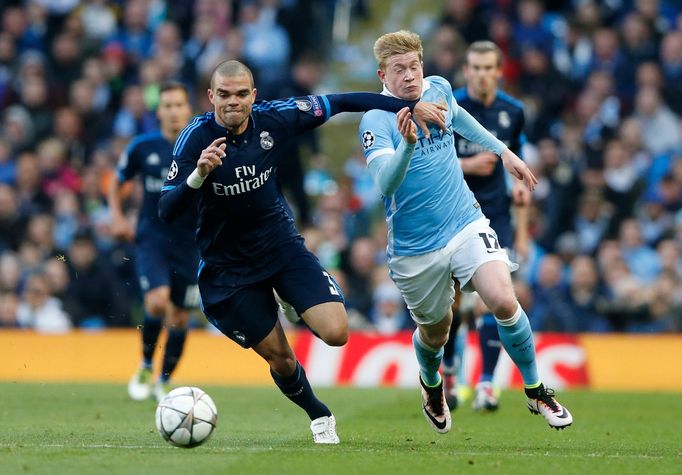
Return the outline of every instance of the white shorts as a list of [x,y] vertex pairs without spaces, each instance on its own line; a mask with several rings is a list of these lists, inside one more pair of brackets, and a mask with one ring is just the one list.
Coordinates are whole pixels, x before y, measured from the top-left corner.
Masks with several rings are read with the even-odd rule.
[[490,227],[488,218],[481,218],[469,224],[452,238],[445,247],[429,253],[413,256],[393,256],[388,263],[390,275],[401,292],[414,320],[419,324],[428,325],[436,324],[443,319],[454,300],[455,291],[453,277],[458,280],[464,292],[473,292],[470,281],[476,271],[482,264],[492,261],[504,261],[513,273],[519,266],[511,261],[506,250],[500,246],[495,231]]

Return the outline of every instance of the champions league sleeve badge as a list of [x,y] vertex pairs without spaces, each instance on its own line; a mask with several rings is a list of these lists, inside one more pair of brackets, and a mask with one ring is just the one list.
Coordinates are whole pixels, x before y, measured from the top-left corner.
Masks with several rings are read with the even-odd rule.
[[367,150],[368,149],[373,145],[375,141],[375,137],[372,131],[368,130],[364,130],[362,134],[362,145],[363,149]]
[[260,145],[262,149],[266,150],[270,150],[274,145],[274,141],[272,137],[270,135],[268,131],[262,131],[260,134]]
[[312,104],[309,100],[305,100],[301,99],[299,100],[295,100],[297,107],[300,111],[306,112],[311,110],[312,108]]
[[167,176],[167,180],[173,180],[178,174],[179,169],[177,164],[175,160],[173,160],[170,166]]

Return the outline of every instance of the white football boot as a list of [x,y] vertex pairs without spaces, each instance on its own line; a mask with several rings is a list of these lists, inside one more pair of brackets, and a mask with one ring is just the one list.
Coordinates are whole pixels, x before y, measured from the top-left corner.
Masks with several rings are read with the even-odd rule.
[[334,415],[329,416],[325,416],[315,419],[311,423],[310,427],[313,437],[313,441],[317,444],[339,444],[340,440],[336,432],[336,423]]
[[128,393],[131,398],[136,401],[142,401],[147,399],[151,396],[152,386],[151,380],[152,378],[152,374],[151,370],[144,367],[145,366],[141,366],[134,374],[128,384]]
[[572,424],[573,420],[572,416],[568,410],[556,401],[554,397],[555,393],[553,389],[547,388],[541,385],[537,390],[526,389],[526,395],[528,396],[527,405],[530,412],[535,415],[540,414],[545,418],[550,427],[557,429],[564,429]]

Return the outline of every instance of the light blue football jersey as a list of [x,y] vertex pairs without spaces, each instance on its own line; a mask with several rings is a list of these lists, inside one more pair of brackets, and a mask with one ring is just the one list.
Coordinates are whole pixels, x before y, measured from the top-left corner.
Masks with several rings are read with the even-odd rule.
[[[443,131],[434,126],[430,126],[431,138],[427,139],[418,128],[418,139],[405,177],[393,196],[383,196],[388,230],[388,254],[402,256],[419,255],[442,248],[451,240],[453,236],[471,222],[484,216],[473,194],[467,186],[454,146],[453,126],[458,106],[452,94],[451,85],[442,77],[433,76],[425,78],[421,101],[447,104],[446,118],[447,130]],[[403,139],[398,129],[396,114],[379,110],[373,110],[364,114],[359,127],[359,138],[367,163],[382,155],[393,154]]]

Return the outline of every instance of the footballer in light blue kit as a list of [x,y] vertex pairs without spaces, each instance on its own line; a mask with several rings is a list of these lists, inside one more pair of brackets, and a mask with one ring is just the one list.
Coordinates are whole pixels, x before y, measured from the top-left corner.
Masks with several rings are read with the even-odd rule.
[[[510,181],[498,156],[480,144],[471,142],[456,133],[455,146],[465,179],[498,237],[499,244],[507,250],[513,250],[515,257],[525,259],[528,254],[528,206],[531,200],[530,190],[517,180]],[[498,83],[502,75],[502,51],[491,41],[478,41],[470,44],[465,54],[464,75],[467,85],[452,92],[460,106],[465,108],[473,117],[514,152],[520,155],[522,146],[526,139],[523,131],[525,120],[523,104],[498,88]],[[501,344],[494,316],[477,302],[476,294],[472,294],[466,305],[481,312],[475,321],[482,361],[481,375],[476,383],[472,408],[478,411],[497,411],[499,404],[498,396],[493,387],[493,378],[501,348]],[[466,386],[463,359],[466,331],[458,331],[461,315],[460,306],[456,303],[453,308],[454,318],[444,355],[443,370],[449,407],[453,410],[458,404],[457,382],[463,390]],[[513,221],[511,211],[512,205],[516,211]]]
[[438,76],[423,78],[423,51],[419,36],[406,30],[383,35],[375,42],[374,52],[379,68],[377,73],[384,86],[383,94],[406,100],[417,100],[442,104],[446,127],[418,133],[409,109],[405,108],[396,113],[375,110],[367,112],[361,120],[358,135],[370,172],[383,195],[388,232],[388,265],[390,275],[400,290],[418,327],[413,336],[413,343],[420,368],[419,377],[423,400],[422,409],[428,423],[439,433],[447,433],[451,427],[451,418],[439,370],[452,319],[451,307],[455,293],[453,276],[465,291],[476,291],[495,316],[502,343],[521,373],[524,381],[528,409],[534,414],[542,414],[550,426],[561,430],[573,423],[571,414],[555,400],[553,390],[544,387],[537,374],[533,337],[528,318],[514,295],[510,274],[514,267],[467,185],[454,146],[453,131],[484,146],[500,157],[507,171],[533,189],[537,181],[523,161],[484,128],[454,100],[450,83]]

